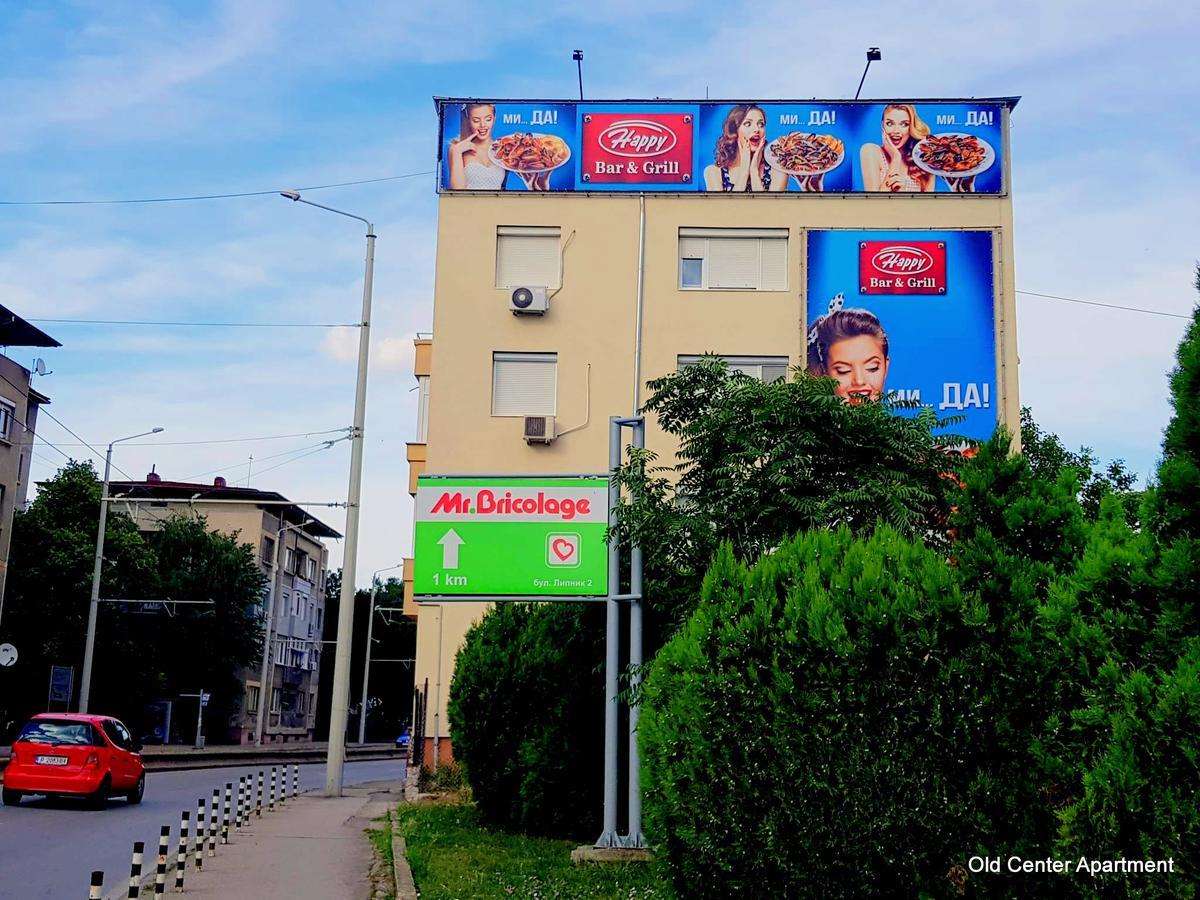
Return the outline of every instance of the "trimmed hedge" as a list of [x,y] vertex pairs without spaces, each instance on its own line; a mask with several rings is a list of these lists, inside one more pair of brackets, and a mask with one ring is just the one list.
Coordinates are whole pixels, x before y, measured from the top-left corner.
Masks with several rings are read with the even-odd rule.
[[449,696],[448,714],[456,758],[463,763],[483,823],[539,836],[594,838],[598,832],[603,789],[604,613],[603,604],[545,604],[499,603],[471,628],[458,655]]
[[997,851],[984,843],[998,790],[995,728],[1002,700],[988,684],[996,657],[987,638],[990,616],[976,596],[960,592],[955,573],[942,557],[882,526],[866,539],[856,539],[847,529],[802,533],[748,569],[723,547],[705,579],[701,608],[656,658],[646,684],[640,738],[648,775],[647,808],[649,827],[681,896],[860,897],[885,893],[955,895],[966,880],[968,857]]

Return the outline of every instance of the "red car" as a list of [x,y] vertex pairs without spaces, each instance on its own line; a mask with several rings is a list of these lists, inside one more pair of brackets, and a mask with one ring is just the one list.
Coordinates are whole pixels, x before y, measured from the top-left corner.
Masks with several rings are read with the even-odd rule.
[[121,722],[111,717],[85,714],[44,713],[35,716],[24,726],[12,745],[9,763],[3,774],[2,800],[5,805],[16,805],[25,794],[83,797],[99,803],[113,794],[127,797],[130,803],[139,803],[144,795],[145,775],[143,763],[139,753],[141,746]]

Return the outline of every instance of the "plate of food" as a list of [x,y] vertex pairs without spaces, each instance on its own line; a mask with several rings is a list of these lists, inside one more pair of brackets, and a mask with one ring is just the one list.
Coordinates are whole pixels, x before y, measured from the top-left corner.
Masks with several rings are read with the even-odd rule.
[[828,173],[841,164],[844,159],[844,142],[832,135],[801,132],[790,132],[770,141],[763,155],[769,165],[783,172],[800,178]]
[[488,157],[497,166],[521,175],[534,175],[552,171],[567,162],[571,155],[570,148],[562,138],[547,134],[518,132],[500,138],[492,142]]
[[926,173],[949,178],[963,178],[977,175],[987,170],[995,162],[995,151],[989,143],[978,136],[964,133],[932,134],[918,142],[913,149],[913,162]]

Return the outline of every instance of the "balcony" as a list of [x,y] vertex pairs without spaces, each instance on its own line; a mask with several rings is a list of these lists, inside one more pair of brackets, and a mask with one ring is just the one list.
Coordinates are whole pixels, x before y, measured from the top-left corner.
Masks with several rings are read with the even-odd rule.
[[407,443],[407,460],[409,464],[409,494],[415,496],[417,489],[417,480],[419,475],[424,473],[426,469],[427,453],[427,443]]
[[283,665],[276,668],[280,674],[280,685],[286,688],[295,688],[300,686],[303,682],[307,669],[300,667]]
[[427,333],[418,333],[414,340],[415,353],[414,362],[414,376],[418,378],[431,375],[432,349],[432,335]]

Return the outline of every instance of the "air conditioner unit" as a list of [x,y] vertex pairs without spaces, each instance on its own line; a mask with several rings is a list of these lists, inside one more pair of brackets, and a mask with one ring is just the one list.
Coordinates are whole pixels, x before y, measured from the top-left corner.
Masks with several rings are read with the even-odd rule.
[[512,292],[510,299],[510,309],[514,315],[544,315],[549,309],[549,300],[546,287],[517,287]]
[[525,416],[524,421],[523,437],[527,444],[539,443],[550,444],[555,438],[555,419],[551,416]]

